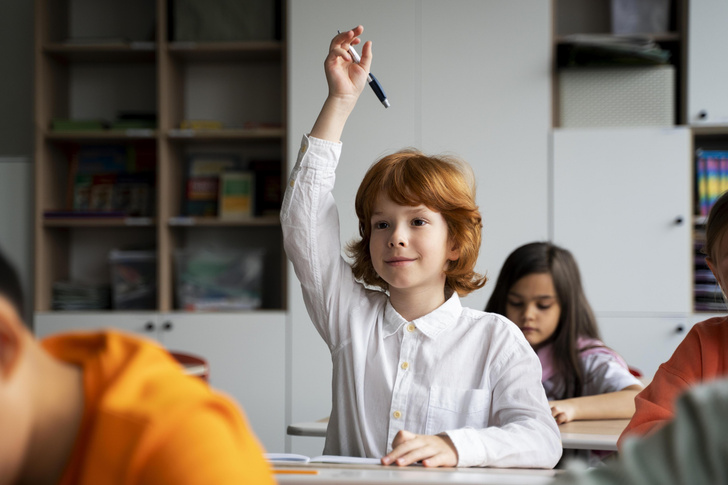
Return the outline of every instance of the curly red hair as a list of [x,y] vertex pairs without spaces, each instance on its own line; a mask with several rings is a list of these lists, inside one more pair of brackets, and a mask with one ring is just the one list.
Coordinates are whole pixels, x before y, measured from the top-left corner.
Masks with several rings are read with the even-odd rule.
[[355,208],[359,223],[360,240],[350,242],[347,248],[349,256],[353,259],[352,267],[355,277],[368,285],[388,290],[388,284],[376,273],[370,256],[371,217],[376,200],[380,194],[385,194],[395,203],[406,206],[424,205],[431,210],[441,213],[447,224],[449,237],[459,251],[460,257],[455,261],[451,261],[446,271],[446,286],[463,296],[483,286],[487,279],[474,271],[481,243],[482,219],[475,198],[474,179],[470,167],[463,161],[451,156],[428,156],[417,150],[406,149],[381,158],[369,168],[361,183],[356,196]]

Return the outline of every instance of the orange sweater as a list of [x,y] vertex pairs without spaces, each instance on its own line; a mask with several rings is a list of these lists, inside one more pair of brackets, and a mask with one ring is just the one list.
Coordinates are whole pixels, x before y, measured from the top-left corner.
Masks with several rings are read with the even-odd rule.
[[693,385],[719,377],[728,375],[728,317],[716,317],[697,324],[693,327],[669,360],[660,366],[650,384],[635,397],[636,410],[630,422],[620,437],[618,443],[620,449],[627,435],[644,435],[656,429],[674,416],[674,405],[678,396]]
[[200,378],[185,376],[180,367],[168,353],[152,342],[115,332],[69,334],[47,338],[41,343],[48,352],[60,360],[81,366],[83,370],[85,407],[80,430],[68,464],[60,483],[64,485],[79,484],[130,484],[273,483],[269,466],[263,458],[261,447],[249,428],[241,411],[231,400],[213,391]]

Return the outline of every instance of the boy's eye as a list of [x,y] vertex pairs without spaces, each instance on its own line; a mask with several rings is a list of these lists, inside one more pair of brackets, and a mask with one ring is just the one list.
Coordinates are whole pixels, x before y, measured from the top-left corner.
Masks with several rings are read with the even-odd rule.
[[423,226],[427,224],[427,223],[425,220],[421,219],[415,219],[412,221],[412,225],[415,226]]
[[380,222],[382,221],[375,223],[374,226],[377,229],[385,229],[388,227],[388,223],[386,222]]

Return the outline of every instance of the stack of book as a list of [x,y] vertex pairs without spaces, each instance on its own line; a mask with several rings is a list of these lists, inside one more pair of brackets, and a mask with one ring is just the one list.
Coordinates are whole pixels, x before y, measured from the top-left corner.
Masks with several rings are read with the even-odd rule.
[[[83,145],[72,155],[68,205],[71,210],[62,211],[65,217],[76,215],[81,216],[87,215],[105,216],[151,217],[154,212],[154,198],[156,154],[153,149],[123,145]],[[45,213],[47,217],[53,217],[53,211]]]
[[111,308],[111,294],[109,285],[97,285],[74,282],[61,281],[53,284],[52,293],[52,308],[55,310],[67,310],[71,311],[84,310],[105,310]]
[[280,210],[282,192],[281,187],[281,174],[279,161],[252,160],[245,163],[235,154],[196,154],[188,156],[187,173],[185,184],[182,212],[183,216],[200,217],[213,217],[229,220],[241,220],[256,216],[277,215]]

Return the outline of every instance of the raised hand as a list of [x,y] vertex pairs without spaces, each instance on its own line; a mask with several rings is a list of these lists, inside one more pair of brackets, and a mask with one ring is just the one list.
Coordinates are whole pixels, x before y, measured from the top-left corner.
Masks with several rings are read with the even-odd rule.
[[367,78],[373,57],[372,52],[371,42],[365,42],[362,47],[360,63],[356,63],[349,52],[349,45],[354,46],[361,43],[360,36],[365,28],[360,25],[353,29],[336,35],[331,41],[328,54],[324,63],[326,77],[329,90],[328,96],[310,134],[317,138],[333,141],[338,141],[346,121],[367,83]]

